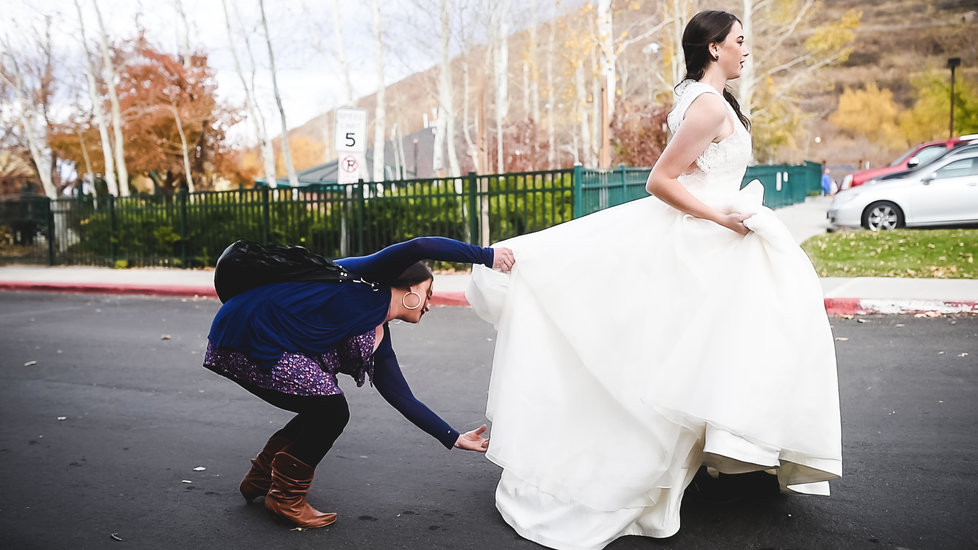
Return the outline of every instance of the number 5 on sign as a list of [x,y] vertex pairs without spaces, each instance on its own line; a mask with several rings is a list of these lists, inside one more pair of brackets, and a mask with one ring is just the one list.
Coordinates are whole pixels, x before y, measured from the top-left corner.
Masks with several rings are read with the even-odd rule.
[[336,110],[335,141],[335,150],[339,153],[345,152],[364,153],[366,148],[367,111],[361,109],[341,108]]

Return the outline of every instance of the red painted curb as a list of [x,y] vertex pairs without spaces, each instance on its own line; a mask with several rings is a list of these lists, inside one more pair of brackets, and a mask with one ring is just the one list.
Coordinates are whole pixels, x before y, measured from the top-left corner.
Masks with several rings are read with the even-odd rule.
[[[41,291],[75,293],[106,294],[137,295],[172,296],[217,298],[216,292],[212,286],[161,285],[143,285],[88,283],[30,282],[6,282],[0,281],[0,290]],[[469,306],[463,292],[434,292],[429,303],[434,306]]]
[[[216,292],[212,286],[165,285],[140,285],[126,284],[0,281],[0,290],[41,291],[74,293],[190,297],[217,299]],[[867,300],[856,298],[824,298],[826,313],[831,316],[846,316],[872,314],[903,313],[907,314],[934,311],[941,313],[978,313],[978,301],[902,300]],[[466,307],[470,306],[463,292],[434,292],[429,303],[433,306],[443,306]]]
[[469,303],[465,297],[464,292],[434,292],[429,302],[432,306],[461,306],[468,307]]
[[860,312],[860,299],[856,298],[825,298],[824,301],[826,311],[828,315],[834,315],[838,316],[843,315],[854,315]]
[[98,283],[68,283],[46,282],[41,283],[33,282],[0,282],[0,290],[44,291],[55,292],[102,294],[142,295],[197,297],[217,298],[217,294],[212,286],[152,285],[102,284]]

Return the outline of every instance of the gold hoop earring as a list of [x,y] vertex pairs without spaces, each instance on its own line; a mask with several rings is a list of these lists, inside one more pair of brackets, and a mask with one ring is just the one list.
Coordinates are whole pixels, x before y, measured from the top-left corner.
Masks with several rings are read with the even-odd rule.
[[[422,304],[423,300],[420,294],[412,290],[411,290],[403,295],[402,296],[402,303],[403,307],[409,310],[415,310],[419,308]],[[414,294],[413,295],[417,296],[418,300],[417,304],[413,306],[408,306],[406,303],[406,296],[410,294]]]

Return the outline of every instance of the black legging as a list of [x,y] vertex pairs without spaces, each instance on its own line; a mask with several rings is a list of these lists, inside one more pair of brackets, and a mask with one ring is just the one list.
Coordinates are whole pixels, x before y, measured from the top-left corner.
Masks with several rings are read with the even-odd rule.
[[313,467],[320,462],[342,432],[350,418],[349,406],[343,394],[324,396],[298,396],[248,385],[240,384],[247,390],[270,404],[279,408],[297,413],[295,417],[274,435],[285,438],[293,442],[285,449],[296,458]]

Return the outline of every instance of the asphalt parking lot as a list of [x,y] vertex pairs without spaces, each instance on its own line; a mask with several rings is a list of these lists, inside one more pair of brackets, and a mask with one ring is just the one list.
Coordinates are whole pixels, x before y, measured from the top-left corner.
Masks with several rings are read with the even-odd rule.
[[[447,450],[398,415],[374,390],[341,380],[350,402],[352,421],[317,472],[309,500],[321,510],[339,513],[339,522],[325,529],[298,531],[274,519],[258,504],[244,505],[236,486],[265,439],[290,417],[200,366],[209,324],[219,302],[177,298],[2,292],[0,298],[0,470],[5,490],[0,491],[0,546],[7,548],[411,548],[478,549],[539,548],[519,538],[495,513],[492,494],[500,470],[479,454]],[[845,477],[833,483],[830,498],[777,494],[765,476],[699,477],[686,493],[681,533],[665,541],[627,537],[607,547],[612,550],[658,548],[973,548],[978,546],[978,479],[975,459],[978,455],[978,316],[923,318],[893,315],[832,319],[838,352],[843,421]],[[483,424],[494,331],[465,307],[436,307],[420,325],[394,325],[394,347],[415,393],[459,430]]]

